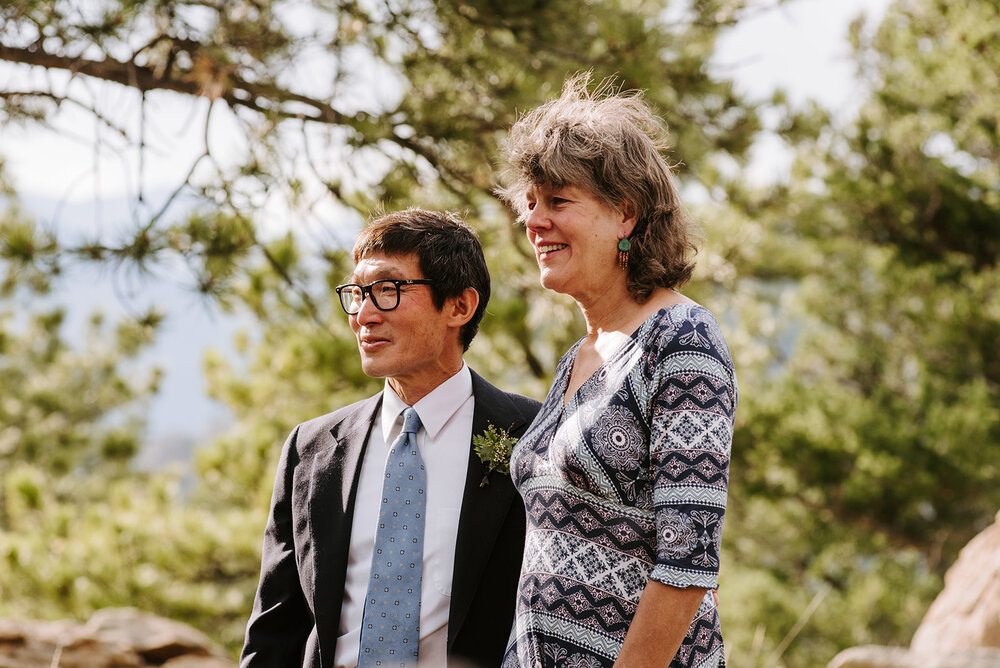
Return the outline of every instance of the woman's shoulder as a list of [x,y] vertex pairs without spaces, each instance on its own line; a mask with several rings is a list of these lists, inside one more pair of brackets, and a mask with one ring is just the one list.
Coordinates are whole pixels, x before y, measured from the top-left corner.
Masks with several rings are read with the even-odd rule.
[[660,310],[652,321],[644,346],[646,351],[646,372],[655,384],[670,378],[686,379],[684,383],[690,383],[692,378],[711,378],[718,387],[727,386],[729,398],[723,402],[727,407],[727,414],[731,416],[737,402],[738,388],[734,363],[718,322],[712,312],[699,304],[683,303]]
[[648,349],[655,350],[661,355],[686,352],[703,354],[722,359],[728,366],[732,364],[729,351],[720,326],[714,314],[707,308],[694,302],[685,301],[662,308],[647,321],[644,343]]
[[687,301],[670,304],[657,309],[647,320],[643,328],[646,336],[677,338],[682,337],[682,332],[697,329],[705,331],[710,329],[721,331],[717,320],[712,312],[704,306],[692,301]]

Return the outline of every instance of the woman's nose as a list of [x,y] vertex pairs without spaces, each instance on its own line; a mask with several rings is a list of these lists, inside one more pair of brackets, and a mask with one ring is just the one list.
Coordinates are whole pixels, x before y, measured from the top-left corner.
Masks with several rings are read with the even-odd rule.
[[541,205],[534,205],[527,213],[524,220],[526,228],[530,230],[543,228],[549,226],[549,220]]

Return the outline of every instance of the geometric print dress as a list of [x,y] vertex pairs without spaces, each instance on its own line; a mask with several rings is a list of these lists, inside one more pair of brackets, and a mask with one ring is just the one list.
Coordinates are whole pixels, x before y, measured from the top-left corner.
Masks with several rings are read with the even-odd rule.
[[[738,393],[731,356],[713,314],[699,305],[677,304],[656,312],[563,404],[568,379],[582,339],[561,358],[544,405],[511,454],[511,475],[527,507],[527,533],[514,622],[503,668],[596,668],[613,666],[648,579],[681,588],[693,586],[716,590],[734,415]],[[708,591],[670,668],[717,668],[725,665],[723,642],[714,596]]]

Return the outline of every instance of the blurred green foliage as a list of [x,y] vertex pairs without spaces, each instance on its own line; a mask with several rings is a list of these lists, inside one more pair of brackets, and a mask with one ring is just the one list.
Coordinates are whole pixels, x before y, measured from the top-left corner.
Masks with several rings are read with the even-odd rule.
[[788,122],[788,127],[812,128],[791,140],[796,156],[790,180],[765,194],[734,188],[755,230],[736,272],[739,281],[773,278],[776,264],[791,280],[760,324],[780,348],[747,355],[737,350],[743,391],[733,449],[729,554],[736,609],[754,624],[729,625],[730,639],[748,651],[736,665],[776,665],[775,649],[814,595],[824,599],[784,653],[784,665],[822,665],[847,644],[906,644],[961,546],[990,522],[1000,506],[1000,275],[997,265],[1000,239],[999,18],[994,4],[902,0],[891,6],[880,26],[853,24],[851,34],[860,73],[872,93],[849,124]]
[[[183,189],[200,193],[205,206],[179,217],[169,207],[145,219],[122,243],[63,244],[25,216],[2,175],[7,210],[0,218],[0,373],[0,615],[85,617],[100,606],[135,605],[195,624],[236,651],[256,583],[260,543],[279,446],[292,425],[378,390],[357,365],[354,341],[331,290],[351,269],[342,229],[375,212],[413,205],[459,209],[481,233],[494,279],[494,297],[468,359],[479,372],[508,388],[543,397],[558,357],[583,331],[573,302],[542,291],[520,229],[492,195],[498,142],[516,114],[556,94],[566,75],[587,67],[643,90],[670,127],[686,191],[709,193],[689,205],[706,228],[698,271],[687,293],[719,314],[736,362],[741,387],[720,595],[731,665],[741,668],[814,667],[851,644],[906,644],[959,548],[1000,509],[1000,277],[999,20],[993,3],[896,0],[879,26],[855,22],[851,34],[859,74],[870,92],[855,117],[843,122],[813,104],[794,109],[780,92],[766,105],[742,99],[706,65],[720,32],[756,8],[745,1],[651,2],[318,2],[101,2],[79,10],[74,3],[15,0],[1,7],[3,59],[29,63],[34,54],[103,54],[78,71],[142,89],[215,96],[248,128],[243,164],[193,172]],[[153,312],[118,329],[96,319],[82,349],[66,345],[59,313],[36,308],[23,296],[55,288],[70,259],[149,268],[180,259],[198,291],[255,317],[260,326],[237,340],[238,364],[213,353],[204,364],[210,390],[237,418],[227,433],[197,451],[197,485],[184,495],[173,473],[138,474],[127,467],[141,440],[141,408],[157,379],[134,369],[134,358],[154,334],[159,316]],[[749,183],[743,169],[748,148],[763,131],[762,108],[795,158],[787,180],[762,188]],[[275,201],[306,221],[324,198],[337,205],[326,227],[269,236],[263,211]],[[34,122],[57,110],[51,96],[21,91],[0,96],[0,122]],[[311,53],[329,59],[331,80],[297,88],[293,63]],[[350,97],[376,71],[402,92],[372,103]],[[314,32],[295,28],[305,11]],[[123,78],[114,62],[133,68]]]

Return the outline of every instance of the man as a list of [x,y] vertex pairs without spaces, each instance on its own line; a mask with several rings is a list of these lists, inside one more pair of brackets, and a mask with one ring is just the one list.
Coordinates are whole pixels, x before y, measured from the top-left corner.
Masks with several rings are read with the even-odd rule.
[[357,339],[364,373],[387,379],[382,393],[295,427],[282,449],[264,541],[261,576],[241,658],[241,668],[392,666],[435,668],[446,665],[499,666],[511,626],[524,537],[524,507],[507,474],[492,472],[483,487],[484,466],[473,450],[472,437],[495,427],[515,437],[523,433],[540,406],[537,401],[498,390],[469,369],[462,359],[478,328],[490,295],[490,280],[479,241],[469,227],[450,214],[413,210],[386,215],[362,231],[353,248],[355,269],[349,283],[336,288]]

